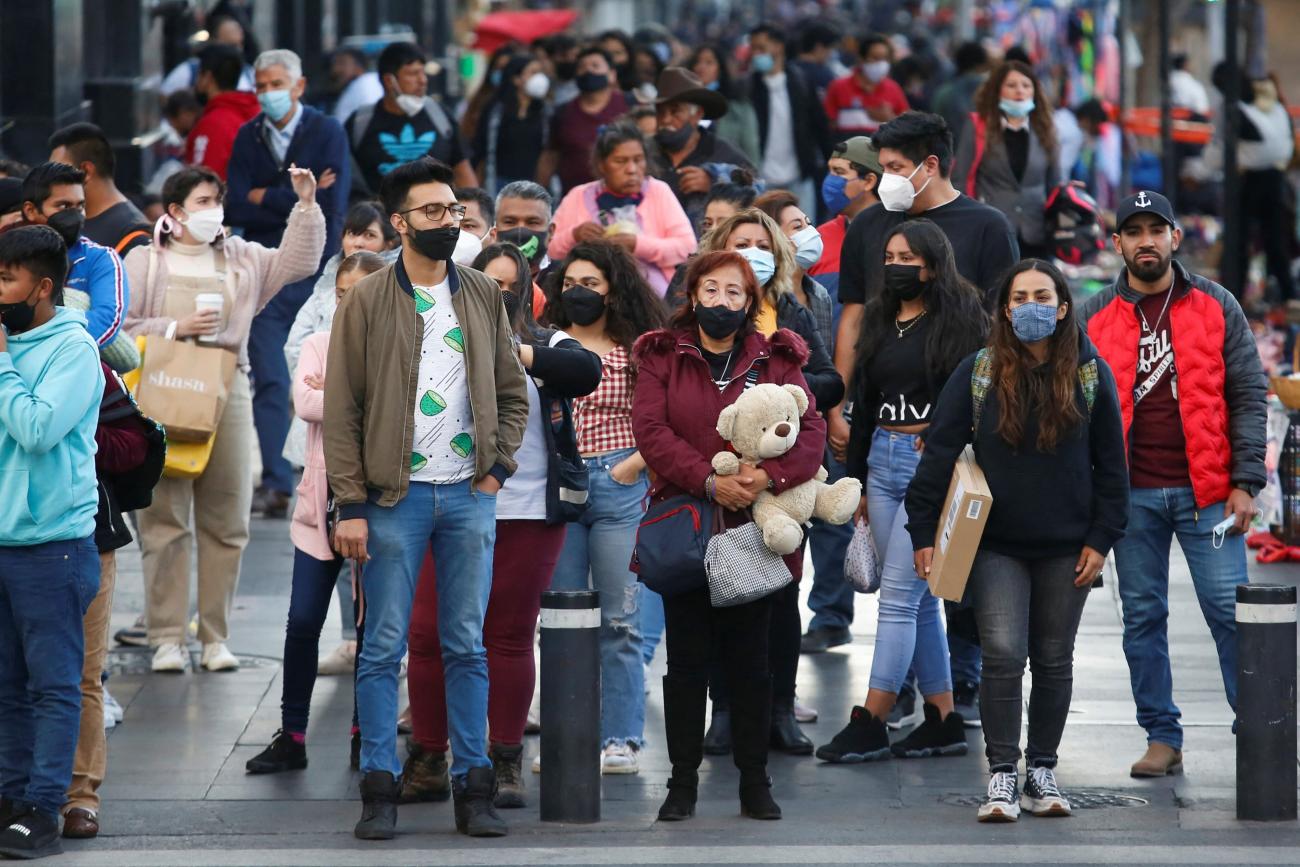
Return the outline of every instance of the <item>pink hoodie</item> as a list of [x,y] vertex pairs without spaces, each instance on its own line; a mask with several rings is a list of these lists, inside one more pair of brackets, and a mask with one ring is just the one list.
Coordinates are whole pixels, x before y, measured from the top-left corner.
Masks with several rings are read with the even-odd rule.
[[325,519],[328,486],[323,448],[324,391],[309,387],[304,380],[310,374],[324,380],[330,333],[326,331],[311,335],[303,342],[299,361],[292,383],[292,398],[296,414],[307,423],[307,435],[302,478],[297,490],[298,496],[291,523],[290,536],[295,547],[318,560],[331,561],[335,555],[328,538]]
[[[635,257],[642,265],[648,281],[660,297],[664,296],[677,266],[697,250],[697,241],[689,219],[669,186],[656,178],[648,178],[644,187],[642,202],[635,208],[638,226]],[[598,180],[572,188],[562,201],[554,216],[555,229],[547,251],[552,260],[560,260],[575,246],[574,229],[584,222],[602,223],[596,201],[604,182]]]

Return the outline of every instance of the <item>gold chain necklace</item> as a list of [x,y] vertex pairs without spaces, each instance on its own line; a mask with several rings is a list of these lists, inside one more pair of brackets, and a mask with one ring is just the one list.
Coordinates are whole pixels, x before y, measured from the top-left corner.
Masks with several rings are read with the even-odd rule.
[[898,333],[900,339],[909,331],[917,325],[924,317],[928,311],[924,310],[915,317],[904,327],[899,324],[900,320],[895,319],[895,327]]

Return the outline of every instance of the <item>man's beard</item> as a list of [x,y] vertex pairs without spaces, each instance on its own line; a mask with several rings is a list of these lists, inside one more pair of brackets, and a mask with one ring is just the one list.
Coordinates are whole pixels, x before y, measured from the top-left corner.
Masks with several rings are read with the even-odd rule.
[[1153,262],[1146,260],[1139,262],[1136,257],[1132,260],[1126,259],[1126,265],[1131,275],[1144,282],[1155,282],[1166,274],[1170,266],[1171,257],[1160,256],[1157,253],[1157,261]]

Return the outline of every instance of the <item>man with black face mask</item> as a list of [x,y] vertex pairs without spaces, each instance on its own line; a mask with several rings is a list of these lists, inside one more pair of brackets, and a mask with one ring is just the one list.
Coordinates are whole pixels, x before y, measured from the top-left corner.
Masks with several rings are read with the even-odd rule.
[[129,289],[121,261],[114,250],[95,243],[83,235],[85,216],[84,171],[64,163],[47,162],[32,168],[22,182],[23,218],[29,224],[48,225],[60,234],[68,248],[69,268],[64,288],[87,293],[91,305],[86,312],[87,329],[102,351],[117,335],[129,304]]
[[591,152],[599,129],[625,114],[630,107],[623,93],[617,89],[617,78],[610,56],[600,48],[591,46],[578,53],[575,82],[580,93],[576,98],[557,107],[552,118],[547,150],[543,151],[538,161],[537,182],[548,189],[552,178],[558,174],[564,194],[577,185],[592,181]]
[[362,816],[353,833],[360,839],[393,838],[402,767],[396,752],[397,687],[421,561],[431,543],[437,576],[438,623],[445,676],[452,760],[449,772],[445,754],[422,753],[418,773],[450,780],[457,830],[472,836],[502,836],[507,829],[492,807],[497,785],[487,745],[488,674],[482,638],[496,528],[496,493],[514,471],[528,416],[528,392],[498,285],[484,274],[451,262],[465,211],[453,194],[453,169],[428,157],[397,166],[384,176],[380,194],[393,227],[403,235],[402,255],[389,267],[365,279],[343,297],[334,316],[325,394],[325,455],[339,516],[333,544],[341,556],[365,565],[366,639],[357,664],[357,703],[361,726]]
[[707,89],[693,72],[681,67],[669,67],[661,73],[657,85],[658,97],[656,104],[657,131],[655,137],[663,158],[656,176],[670,185],[697,231],[703,217],[709,192],[716,177],[729,182],[734,168],[754,169],[748,159],[737,147],[716,135],[708,123],[726,114],[728,109],[727,99],[719,92]]

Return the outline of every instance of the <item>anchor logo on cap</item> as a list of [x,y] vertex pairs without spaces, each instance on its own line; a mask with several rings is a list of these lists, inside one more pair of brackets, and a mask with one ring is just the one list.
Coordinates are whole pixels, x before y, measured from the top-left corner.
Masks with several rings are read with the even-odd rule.
[[1151,200],[1147,197],[1145,190],[1140,192],[1135,201],[1135,204],[1140,207],[1145,208],[1152,204]]

